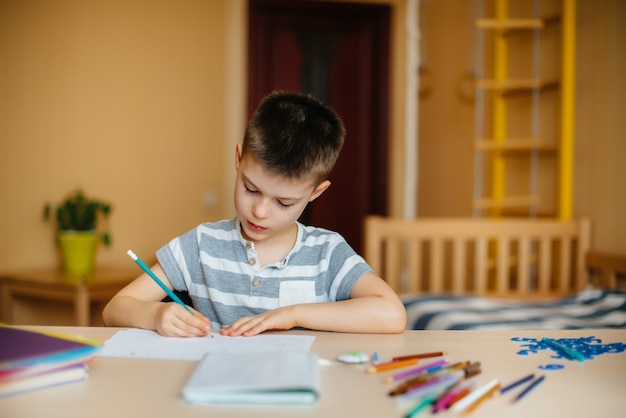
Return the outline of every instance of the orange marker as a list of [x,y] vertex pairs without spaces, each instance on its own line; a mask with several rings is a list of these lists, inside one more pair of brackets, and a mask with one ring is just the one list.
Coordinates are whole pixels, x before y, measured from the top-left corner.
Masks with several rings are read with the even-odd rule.
[[384,371],[408,366],[417,364],[418,359],[414,358],[415,359],[411,359],[400,361],[393,361],[370,366],[366,369],[366,373],[370,374]]

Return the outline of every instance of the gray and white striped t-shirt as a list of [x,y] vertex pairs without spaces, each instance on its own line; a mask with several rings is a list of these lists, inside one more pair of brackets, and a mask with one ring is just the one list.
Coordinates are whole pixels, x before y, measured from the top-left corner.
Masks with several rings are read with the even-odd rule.
[[238,317],[254,315],[283,306],[302,303],[337,301],[348,299],[352,286],[366,272],[372,271],[363,258],[356,253],[338,233],[297,223],[298,233],[295,246],[283,260],[261,267],[253,243],[242,238],[239,222],[236,218],[212,223],[204,223],[171,241],[157,251],[157,258],[175,290],[188,292],[195,308],[211,320],[213,329],[231,324]]

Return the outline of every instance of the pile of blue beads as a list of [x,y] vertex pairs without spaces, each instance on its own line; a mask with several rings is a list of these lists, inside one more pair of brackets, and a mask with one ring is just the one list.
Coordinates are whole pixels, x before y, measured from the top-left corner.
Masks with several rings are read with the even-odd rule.
[[[609,353],[614,354],[626,351],[626,344],[620,342],[604,344],[601,339],[591,336],[590,337],[572,338],[564,338],[556,339],[559,343],[567,347],[575,350],[584,355],[585,359],[592,359],[597,356]],[[548,344],[537,338],[529,338],[515,337],[511,340],[520,343],[520,348],[523,348],[516,354],[523,355],[535,354],[548,349],[552,350],[555,353],[551,357],[555,359],[571,359],[564,354],[555,350]]]

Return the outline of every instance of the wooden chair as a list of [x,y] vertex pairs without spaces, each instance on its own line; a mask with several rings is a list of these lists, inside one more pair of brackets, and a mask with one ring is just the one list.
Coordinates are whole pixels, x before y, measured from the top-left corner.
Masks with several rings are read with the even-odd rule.
[[586,254],[585,263],[592,283],[597,287],[612,289],[619,289],[626,290],[626,255],[622,255],[597,252],[590,252]]
[[571,294],[583,289],[588,282],[585,266],[585,255],[588,251],[590,239],[590,222],[586,219],[570,221],[522,219],[446,218],[420,218],[413,220],[368,216],[365,220],[365,258],[377,274],[387,281],[397,293],[436,293],[490,295],[501,297],[517,297],[525,299],[535,297],[558,297]]

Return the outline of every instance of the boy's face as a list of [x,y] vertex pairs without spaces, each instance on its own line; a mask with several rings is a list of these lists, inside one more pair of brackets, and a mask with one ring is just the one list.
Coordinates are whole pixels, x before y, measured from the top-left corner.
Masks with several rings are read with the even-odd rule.
[[241,144],[238,144],[236,150],[236,160],[237,176],[235,185],[234,200],[235,208],[245,238],[255,242],[287,236],[292,239],[290,235],[295,227],[295,223],[305,209],[308,202],[312,201],[322,194],[329,186],[330,182],[326,180],[317,185],[314,179],[303,180],[286,178],[268,171],[251,155],[241,156]]

